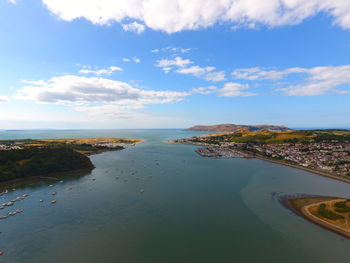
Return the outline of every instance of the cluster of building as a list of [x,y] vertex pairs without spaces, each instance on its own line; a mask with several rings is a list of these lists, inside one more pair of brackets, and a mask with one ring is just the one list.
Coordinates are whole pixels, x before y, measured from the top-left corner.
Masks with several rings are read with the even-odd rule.
[[113,148],[118,148],[123,147],[124,144],[120,143],[108,143],[104,142],[102,143],[93,143],[89,144],[90,146],[95,147]]
[[334,141],[326,142],[294,143],[272,144],[248,143],[236,143],[223,140],[213,140],[208,136],[201,137],[197,137],[175,140],[174,143],[183,143],[207,147],[202,149],[198,149],[196,152],[206,157],[224,157],[228,158],[233,157],[243,157],[247,158],[262,157],[277,160],[291,164],[327,173],[346,176],[350,176],[350,142],[342,142]]
[[287,162],[308,168],[325,172],[343,175],[350,176],[350,143],[341,143],[335,142],[333,143],[312,143],[304,144],[300,143],[286,144],[247,144],[247,150],[263,156],[275,159],[287,161]]
[[23,149],[19,146],[15,145],[4,144],[0,144],[0,151],[9,150],[14,150]]

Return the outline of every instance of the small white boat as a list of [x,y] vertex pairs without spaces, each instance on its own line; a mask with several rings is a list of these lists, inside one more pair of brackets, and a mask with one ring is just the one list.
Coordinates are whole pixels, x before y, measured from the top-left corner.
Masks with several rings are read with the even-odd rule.
[[58,200],[53,200],[52,199],[51,204],[55,204],[57,201]]

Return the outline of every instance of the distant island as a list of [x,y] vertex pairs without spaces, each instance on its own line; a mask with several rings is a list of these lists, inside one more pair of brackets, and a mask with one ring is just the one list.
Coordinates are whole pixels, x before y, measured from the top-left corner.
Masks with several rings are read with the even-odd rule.
[[23,178],[36,177],[49,177],[64,173],[89,171],[95,167],[87,156],[88,155],[100,153],[105,151],[120,150],[124,149],[126,145],[135,145],[143,140],[129,139],[103,138],[84,138],[80,139],[51,139],[33,140],[29,139],[19,140],[0,140],[0,182]]
[[246,125],[226,124],[220,124],[218,125],[197,125],[187,129],[189,131],[201,131],[214,132],[218,132],[225,133],[234,132],[241,129],[246,129],[250,131],[266,130],[273,131],[281,131],[290,130],[290,129],[284,126],[268,125]]
[[302,196],[304,197],[289,198],[285,198],[282,202],[289,208],[295,212],[299,215],[312,222],[318,225],[341,235],[349,239],[350,239],[350,200],[342,198],[334,197],[310,196]]
[[263,129],[252,131],[248,129],[240,129],[230,133],[213,134],[182,139],[171,141],[171,143],[191,144],[205,147],[196,150],[197,153],[206,157],[213,157],[217,158],[224,157],[234,157],[255,158],[295,167],[326,176],[345,181],[350,182],[350,130],[329,129],[323,130],[288,130],[274,131]]

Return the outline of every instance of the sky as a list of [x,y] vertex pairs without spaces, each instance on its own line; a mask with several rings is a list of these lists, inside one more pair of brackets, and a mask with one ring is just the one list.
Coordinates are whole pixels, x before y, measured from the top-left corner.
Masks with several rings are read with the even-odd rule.
[[238,124],[268,124],[283,125],[293,128],[350,128],[350,0],[149,0],[0,0],[0,129],[100,129],[159,128],[184,128],[199,124],[233,123]]

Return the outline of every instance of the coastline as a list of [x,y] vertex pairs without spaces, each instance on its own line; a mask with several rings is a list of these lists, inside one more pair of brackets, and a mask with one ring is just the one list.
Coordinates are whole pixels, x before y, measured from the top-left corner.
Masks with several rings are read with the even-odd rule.
[[95,167],[95,166],[91,167],[82,169],[78,169],[69,171],[60,172],[47,174],[47,175],[34,176],[18,178],[7,181],[0,182],[0,188],[1,188],[9,186],[27,181],[36,181],[34,182],[41,180],[53,180],[57,181],[61,178],[56,178],[59,177],[67,175],[72,175],[76,174],[85,173],[92,171]]
[[275,160],[267,158],[261,156],[255,155],[253,158],[259,159],[265,161],[271,162],[277,164],[283,165],[298,169],[312,173],[322,176],[326,177],[340,181],[350,184],[350,177],[349,179],[347,178],[335,175],[329,174],[325,172],[320,171],[296,165],[277,160]]
[[[311,214],[311,212],[307,209],[311,206],[319,204],[325,202],[337,199],[343,199],[341,198],[335,197],[317,196],[313,196],[303,195],[300,197],[285,197],[280,200],[283,206],[284,206],[293,212],[297,215],[314,224],[327,230],[342,236],[350,240],[350,233],[327,222]],[[308,203],[302,206],[298,206],[296,203],[297,200],[302,200],[303,198]],[[319,201],[323,199],[323,201]]]
[[[2,188],[6,186],[10,186],[16,184],[26,181],[37,180],[58,180],[60,176],[77,174],[84,173],[92,171],[95,167],[93,164],[91,167],[84,168],[67,171],[51,173],[38,176],[33,176],[17,178],[5,181],[0,182],[0,188]],[[94,155],[100,154],[106,152],[125,150],[125,146],[121,146],[121,148],[113,148],[101,149],[93,151],[84,151],[74,150],[77,152],[88,157]],[[132,143],[126,143],[126,146],[127,145],[135,147],[136,145],[144,142],[144,140],[138,139],[123,139],[126,140],[132,141]],[[61,140],[75,140],[73,139],[58,139]]]

